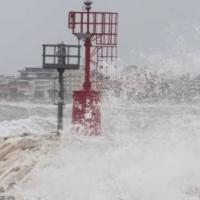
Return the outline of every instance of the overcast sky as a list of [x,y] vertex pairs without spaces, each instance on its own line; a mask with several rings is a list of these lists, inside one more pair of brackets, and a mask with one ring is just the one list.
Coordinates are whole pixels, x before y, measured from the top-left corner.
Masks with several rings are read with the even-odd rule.
[[[165,58],[169,60],[170,55],[171,63],[184,62],[188,65],[192,62],[196,64],[194,68],[197,68],[198,62],[198,48],[200,48],[199,22],[200,18],[200,0],[106,0],[94,0],[93,8],[96,10],[107,11],[115,11],[119,12],[119,57],[129,64],[131,63],[135,64],[140,63],[143,65],[151,63],[152,65]],[[1,26],[0,39],[0,74],[5,74],[10,75],[15,74],[17,70],[23,67],[41,67],[42,59],[42,49],[41,45],[44,43],[57,43],[61,41],[68,43],[76,43],[76,39],[71,33],[67,26],[67,13],[71,10],[80,10],[83,4],[82,0],[6,0],[1,0],[0,13],[0,22]],[[183,58],[186,55],[196,54],[196,57],[185,61]],[[171,61],[174,59],[179,61]]]

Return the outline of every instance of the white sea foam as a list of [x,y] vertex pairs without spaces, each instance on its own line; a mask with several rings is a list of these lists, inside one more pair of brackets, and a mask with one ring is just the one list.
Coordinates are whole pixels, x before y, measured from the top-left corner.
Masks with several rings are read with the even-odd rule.
[[19,185],[19,190],[24,196],[28,196],[37,199],[44,196],[44,199],[75,200],[83,199],[92,200],[116,200],[120,199],[125,200],[192,200],[197,200],[200,196],[200,136],[199,132],[200,128],[200,107],[149,105],[142,105],[122,106],[119,102],[115,101],[114,105],[108,104],[102,105],[102,136],[96,137],[71,136],[69,132],[70,121],[68,121],[68,126],[63,133],[65,136],[60,145],[60,148],[48,158],[29,175],[32,177],[32,183]]
[[[8,136],[17,135],[24,133],[39,134],[44,134],[55,131],[56,129],[57,118],[56,110],[57,112],[56,106],[39,104],[23,103],[6,103],[1,102],[0,105],[0,137],[4,137]],[[70,106],[67,105],[66,108],[65,117],[70,115],[71,114],[70,110]]]

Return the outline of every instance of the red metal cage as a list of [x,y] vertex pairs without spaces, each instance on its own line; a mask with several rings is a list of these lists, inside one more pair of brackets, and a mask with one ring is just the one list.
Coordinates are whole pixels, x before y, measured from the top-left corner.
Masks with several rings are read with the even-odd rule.
[[117,47],[118,25],[118,13],[108,12],[75,12],[73,11],[69,13],[68,20],[68,28],[72,29],[72,32],[74,35],[87,33],[88,28],[91,35],[91,39],[92,45],[90,60],[91,63],[94,67],[91,66],[91,78],[97,82],[98,82],[102,79],[98,79],[99,69],[102,65],[102,61],[104,62],[108,62],[117,65]]
[[[117,47],[118,25],[118,13],[108,12],[91,12],[91,8],[92,2],[88,0],[83,3],[86,5],[82,8],[86,10],[82,12],[70,12],[68,18],[68,26],[76,37],[84,42],[85,50],[85,81],[83,84],[83,89],[73,92],[73,111],[72,124],[82,127],[86,130],[90,129],[92,135],[99,135],[101,131],[100,130],[101,118],[100,109],[99,105],[101,100],[101,92],[99,89],[98,85],[102,85],[109,77],[105,77],[101,70],[106,64],[106,69],[111,66],[113,66],[113,62],[117,62]],[[97,91],[92,89],[93,85],[90,79],[96,80]],[[105,64],[101,62],[105,62]],[[78,102],[78,106],[76,106]],[[91,63],[93,66],[92,68]]]
[[[89,12],[89,32],[93,35],[93,39],[96,40],[96,44],[99,45],[117,45],[118,22],[118,13],[106,12]],[[71,12],[69,13],[68,22],[68,27],[73,30],[72,31],[73,34],[82,33],[86,33],[87,31],[87,27],[88,13],[86,12]]]

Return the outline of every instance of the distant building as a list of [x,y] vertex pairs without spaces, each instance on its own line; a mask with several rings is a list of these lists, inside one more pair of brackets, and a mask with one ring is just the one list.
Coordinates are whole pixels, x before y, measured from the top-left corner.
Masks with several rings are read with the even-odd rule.
[[53,69],[45,69],[37,67],[29,67],[31,68],[27,68],[17,71],[21,74],[19,74],[19,79],[30,80],[41,79],[45,80],[49,80],[57,76],[57,71]]
[[[23,93],[26,97],[32,96],[36,98],[50,98],[50,99],[54,97],[57,98],[59,85],[58,82],[58,75],[57,70],[52,69],[34,68],[26,68],[22,70],[19,70],[19,74],[20,73],[18,78],[19,90],[21,94]],[[65,101],[71,101],[73,92],[75,90],[81,89],[83,87],[84,79],[84,70],[82,66],[81,69],[77,70],[66,70],[64,74],[64,85]]]
[[7,99],[10,95],[10,90],[9,86],[4,85],[0,85],[0,98],[3,99]]
[[53,69],[46,69],[34,67],[30,68],[26,68],[18,71],[19,73],[18,79],[19,93],[27,97],[33,97],[41,99],[42,98],[50,98],[53,88],[54,83],[54,79],[55,79],[57,75],[57,71]]
[[[10,77],[0,76],[0,99],[5,98],[10,99],[8,98],[15,99],[17,98],[22,99],[45,100],[52,101],[54,98],[55,102],[57,99],[59,88],[58,78],[58,74],[57,70],[52,69],[46,69],[34,67],[28,67],[18,71],[19,73],[17,77]],[[85,80],[85,75],[84,68],[82,67],[78,70],[66,70],[64,73],[64,88],[65,102],[71,102],[72,100],[74,90],[78,90],[83,88],[83,84]]]
[[2,99],[6,99],[10,98],[10,96],[12,92],[12,87],[11,83],[15,81],[16,79],[15,77],[11,76],[5,76],[1,75],[0,78],[0,98]]
[[78,70],[66,70],[65,73],[65,80],[64,84],[65,90],[65,94],[66,98],[64,98],[68,101],[71,101],[72,100],[73,92],[74,90],[78,90],[83,88],[83,84],[85,79],[85,73],[83,68],[82,68]]

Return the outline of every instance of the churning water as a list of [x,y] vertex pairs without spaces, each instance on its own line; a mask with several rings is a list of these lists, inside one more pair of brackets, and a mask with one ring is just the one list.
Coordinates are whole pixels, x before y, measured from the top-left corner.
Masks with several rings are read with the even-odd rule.
[[[18,186],[18,191],[25,197],[29,199],[70,200],[141,200],[200,200],[200,107],[196,106],[191,106],[147,105],[125,105],[118,101],[114,103],[102,104],[102,135],[97,137],[70,136],[70,120],[66,121],[67,125],[63,133],[63,137],[59,149],[47,159],[30,174],[31,182],[22,184]],[[64,112],[71,112],[70,105]]]

